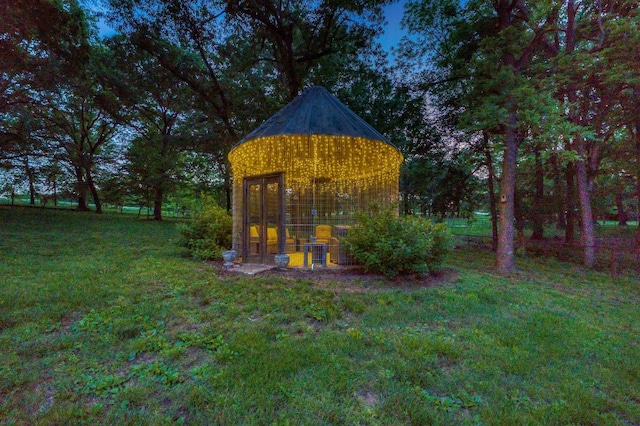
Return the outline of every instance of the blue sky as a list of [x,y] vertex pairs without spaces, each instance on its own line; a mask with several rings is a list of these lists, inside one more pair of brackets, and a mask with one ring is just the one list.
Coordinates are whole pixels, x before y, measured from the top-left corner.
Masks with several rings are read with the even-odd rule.
[[401,27],[401,21],[403,13],[404,0],[396,1],[392,4],[384,7],[384,11],[387,24],[383,35],[379,39],[379,41],[385,50],[390,51],[390,48],[397,45],[400,40],[405,33],[405,32]]

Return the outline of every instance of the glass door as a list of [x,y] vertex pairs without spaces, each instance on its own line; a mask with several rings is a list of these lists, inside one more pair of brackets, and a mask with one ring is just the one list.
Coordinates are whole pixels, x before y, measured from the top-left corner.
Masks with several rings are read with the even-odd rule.
[[284,207],[283,174],[273,175],[249,178],[245,178],[244,185],[243,256],[244,262],[255,263],[273,263],[275,254],[284,253],[285,246],[284,231]]

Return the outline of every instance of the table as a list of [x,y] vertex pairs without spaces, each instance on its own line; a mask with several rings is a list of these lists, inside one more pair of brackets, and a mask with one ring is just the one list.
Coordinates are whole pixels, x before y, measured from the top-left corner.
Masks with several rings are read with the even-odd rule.
[[[326,260],[327,258],[327,243],[312,242],[304,244],[304,249],[303,253],[304,259],[304,267],[308,267],[308,254],[311,250],[311,264],[318,263],[324,266],[327,266]],[[318,259],[317,252],[321,252],[321,256]]]

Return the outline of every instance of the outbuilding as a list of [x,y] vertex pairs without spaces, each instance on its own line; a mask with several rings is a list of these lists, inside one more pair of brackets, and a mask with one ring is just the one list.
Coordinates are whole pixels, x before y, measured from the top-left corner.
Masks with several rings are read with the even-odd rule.
[[235,145],[229,155],[233,177],[233,246],[244,263],[273,263],[277,254],[289,254],[291,267],[319,263],[326,265],[350,264],[351,260],[339,241],[355,222],[355,212],[367,210],[373,203],[384,205],[398,201],[399,173],[403,156],[393,144],[331,94],[324,87],[314,86],[309,88]]

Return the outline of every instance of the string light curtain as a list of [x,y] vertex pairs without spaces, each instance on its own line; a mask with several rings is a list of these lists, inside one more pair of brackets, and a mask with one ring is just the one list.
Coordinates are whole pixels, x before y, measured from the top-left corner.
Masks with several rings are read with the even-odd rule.
[[229,155],[233,177],[233,246],[239,253],[243,252],[247,222],[245,217],[243,183],[248,178],[282,173],[284,180],[284,210],[283,227],[298,240],[296,244],[287,244],[287,254],[301,253],[305,242],[313,241],[318,225],[330,225],[332,237],[327,243],[328,264],[349,264],[350,259],[339,245],[340,239],[355,222],[355,212],[367,210],[373,203],[388,204],[398,200],[399,172],[403,157],[394,145],[322,87],[315,86],[306,90],[297,98],[255,130],[233,148]]

